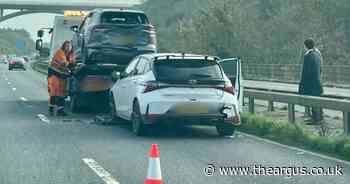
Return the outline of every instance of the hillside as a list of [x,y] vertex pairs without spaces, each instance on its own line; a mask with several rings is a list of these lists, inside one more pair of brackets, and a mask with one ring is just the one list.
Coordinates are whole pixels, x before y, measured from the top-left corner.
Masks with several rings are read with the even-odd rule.
[[[10,54],[23,55],[27,55],[33,52],[34,52],[34,46],[35,46],[34,42],[31,38],[29,33],[23,29],[19,30],[7,29],[0,29],[0,54]],[[25,46],[21,49],[16,48],[16,41],[18,45],[23,46]]]
[[245,62],[272,63],[300,63],[303,52],[303,40],[309,37],[314,38],[325,59],[325,64],[349,64],[350,38],[350,1],[344,0],[331,1],[327,0],[166,0],[149,0],[140,7],[148,14],[152,22],[157,26],[160,51],[183,51],[218,55],[222,57],[241,56],[245,58]]

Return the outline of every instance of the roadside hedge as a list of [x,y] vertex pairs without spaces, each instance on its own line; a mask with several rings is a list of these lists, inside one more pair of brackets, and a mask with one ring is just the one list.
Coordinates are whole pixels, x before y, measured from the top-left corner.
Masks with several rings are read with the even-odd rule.
[[346,136],[342,137],[322,137],[311,133],[304,130],[299,126],[288,122],[265,117],[258,115],[248,113],[244,113],[242,116],[242,124],[239,129],[240,131],[255,135],[275,141],[281,143],[303,148],[306,149],[319,152],[346,160],[350,161],[350,137]]

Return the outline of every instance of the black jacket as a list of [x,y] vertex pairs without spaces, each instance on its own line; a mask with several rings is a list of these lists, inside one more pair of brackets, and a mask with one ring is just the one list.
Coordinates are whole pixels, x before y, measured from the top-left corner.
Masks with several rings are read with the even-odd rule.
[[314,50],[313,50],[309,52],[304,56],[304,60],[301,79],[299,86],[299,93],[303,95],[319,96],[323,93],[323,89],[321,83],[321,59],[322,61],[321,55]]

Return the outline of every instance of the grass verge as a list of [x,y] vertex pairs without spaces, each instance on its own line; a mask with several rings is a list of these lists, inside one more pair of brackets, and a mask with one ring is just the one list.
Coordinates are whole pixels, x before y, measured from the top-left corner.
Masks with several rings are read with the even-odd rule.
[[248,113],[244,113],[242,116],[242,124],[239,129],[240,131],[256,135],[260,137],[266,138],[280,143],[298,147],[305,149],[322,153],[342,159],[350,161],[350,137],[346,136],[342,137],[323,137],[307,132],[297,125],[284,121],[276,120],[258,115]]

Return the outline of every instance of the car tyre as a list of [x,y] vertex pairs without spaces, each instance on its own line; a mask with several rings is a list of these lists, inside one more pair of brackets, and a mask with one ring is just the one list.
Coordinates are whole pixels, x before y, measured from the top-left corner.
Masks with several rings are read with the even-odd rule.
[[111,91],[109,98],[110,114],[112,119],[115,120],[117,119],[117,114],[116,110],[115,101],[113,95],[113,94]]
[[217,131],[220,136],[232,136],[234,134],[235,130],[235,126],[231,124],[221,124],[216,126]]
[[145,126],[143,122],[140,110],[139,103],[136,101],[135,101],[133,106],[133,110],[131,119],[132,123],[132,129],[133,133],[137,136],[141,136],[145,135]]

